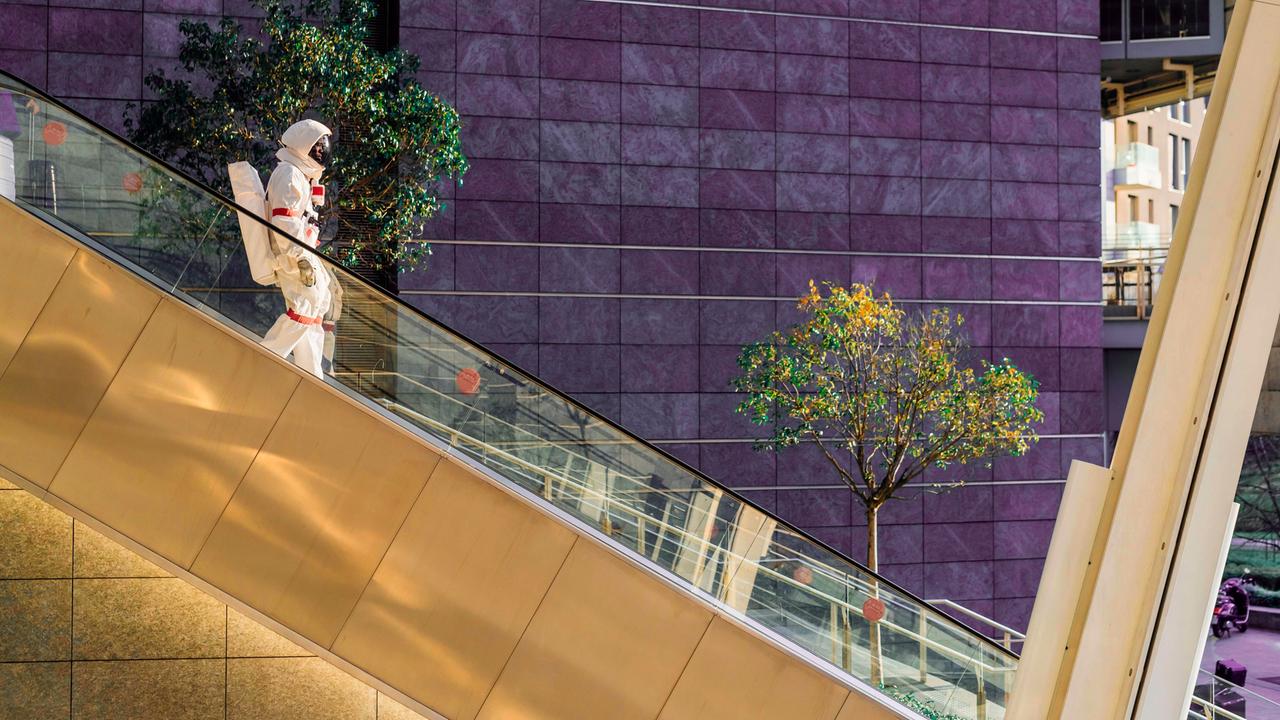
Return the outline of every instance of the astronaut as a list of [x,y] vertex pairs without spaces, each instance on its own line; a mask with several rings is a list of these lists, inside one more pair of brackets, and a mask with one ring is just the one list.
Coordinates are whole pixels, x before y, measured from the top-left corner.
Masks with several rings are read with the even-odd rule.
[[319,181],[331,154],[330,129],[316,120],[303,120],[289,127],[281,138],[282,148],[276,153],[279,161],[268,182],[266,209],[273,225],[302,244],[293,243],[278,234],[273,234],[275,277],[286,302],[286,312],[279,317],[264,337],[261,345],[283,357],[292,353],[297,365],[319,377],[323,376],[326,360],[332,361],[332,350],[326,353],[326,330],[332,332],[340,301],[334,299],[341,291],[331,270],[309,249],[318,246],[319,222],[316,207],[324,203],[324,186]]

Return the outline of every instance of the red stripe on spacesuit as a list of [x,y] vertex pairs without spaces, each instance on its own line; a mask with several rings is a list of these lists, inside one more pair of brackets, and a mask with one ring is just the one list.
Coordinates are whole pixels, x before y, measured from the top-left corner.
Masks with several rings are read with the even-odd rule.
[[291,217],[296,217],[300,214],[298,212],[289,208],[285,208],[274,208],[272,211],[272,217],[280,216]]
[[322,196],[325,194],[325,190],[323,186],[313,186],[311,189],[311,195],[318,195]]
[[287,309],[286,314],[289,318],[301,324],[308,325],[315,325],[323,323],[323,318],[319,317],[311,317],[303,316],[297,313],[292,309]]

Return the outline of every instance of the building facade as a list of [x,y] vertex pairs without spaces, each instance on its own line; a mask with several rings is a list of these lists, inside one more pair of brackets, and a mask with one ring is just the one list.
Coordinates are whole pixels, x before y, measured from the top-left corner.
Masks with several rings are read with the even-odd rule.
[[[1019,626],[1028,617],[1068,464],[1074,457],[1097,461],[1103,454],[1099,180],[1098,6],[1089,0],[732,0],[706,4],[631,5],[601,0],[401,0],[399,42],[424,60],[421,80],[460,109],[472,169],[447,211],[428,224],[434,255],[429,268],[400,277],[401,296],[845,553],[860,557],[865,541],[861,509],[815,453],[796,448],[777,457],[751,450],[761,431],[737,415],[730,386],[739,347],[793,321],[794,298],[809,281],[870,282],[915,309],[947,304],[963,315],[978,357],[1008,357],[1040,379],[1045,420],[1040,441],[1027,456],[936,474],[928,482],[966,479],[968,486],[943,495],[919,487],[881,512],[880,560],[885,574],[927,598],[949,598]],[[244,0],[51,1],[32,5],[0,2],[0,65],[117,128],[126,104],[145,100],[144,73],[174,66],[182,17],[254,16]]]

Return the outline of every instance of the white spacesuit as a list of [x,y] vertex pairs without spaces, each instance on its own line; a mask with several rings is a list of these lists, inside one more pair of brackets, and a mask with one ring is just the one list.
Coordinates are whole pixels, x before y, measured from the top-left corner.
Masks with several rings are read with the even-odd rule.
[[[276,281],[285,299],[286,313],[280,316],[264,337],[261,345],[285,358],[292,352],[297,366],[323,377],[325,361],[331,359],[332,349],[326,354],[326,330],[332,333],[340,301],[334,301],[341,290],[327,266],[310,250],[273,234],[276,253],[273,261]],[[290,127],[281,138],[282,147],[277,153],[279,163],[270,177],[267,188],[267,212],[273,225],[311,248],[317,247],[319,232],[318,216],[315,207],[324,203],[324,186],[319,182],[329,155],[329,129],[318,121],[304,120]]]

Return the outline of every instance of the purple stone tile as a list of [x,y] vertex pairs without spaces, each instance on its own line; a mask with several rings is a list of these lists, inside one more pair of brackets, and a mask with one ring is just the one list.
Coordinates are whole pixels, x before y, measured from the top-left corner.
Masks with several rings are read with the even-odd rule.
[[[991,73],[992,92],[991,97],[993,104],[1029,107],[1054,107],[1058,105],[1058,89],[1057,74],[1050,71],[992,68]],[[1094,78],[1094,95],[1097,95],[1096,78]]]
[[1032,300],[1058,300],[1057,283],[1048,281],[1057,276],[1057,262],[1050,260],[1006,260],[998,259],[992,261],[993,297],[997,299]]
[[534,343],[488,343],[486,348],[500,357],[509,365],[513,365],[529,374],[537,375],[538,363],[538,346]]
[[694,168],[678,168],[635,166],[622,167],[622,202],[630,204],[644,204],[673,207],[695,207],[699,196],[699,183],[698,170]]
[[[48,12],[48,42],[50,51],[57,51],[119,55],[137,55],[142,53],[143,16],[139,13],[84,9],[50,8]],[[21,8],[22,12],[16,13],[19,21],[28,24],[26,8]],[[13,9],[6,11],[6,15],[15,14]],[[16,48],[21,49],[40,49],[36,48]],[[114,59],[110,64],[115,65]]]
[[[992,67],[1018,68],[1036,70],[1054,70],[1056,66],[1055,57],[1056,51],[1055,38],[1047,36],[1039,36],[999,33],[990,33],[991,55],[991,63]],[[1096,41],[1091,41],[1093,45],[1097,46]]]
[[533,162],[509,160],[489,159],[473,163],[467,175],[466,184],[459,188],[458,197],[462,199],[493,200],[521,200],[532,201],[538,199],[538,164]]
[[850,86],[850,63],[848,59],[815,56],[811,55],[792,55],[780,54],[775,56],[777,65],[777,90],[784,92],[830,95],[846,95]]
[[1041,219],[1050,220],[1058,218],[1058,189],[1056,185],[1040,183],[1004,182],[993,182],[991,189],[991,210],[993,217],[1021,219]]
[[985,143],[924,141],[922,145],[922,172],[925,177],[953,179],[988,179],[991,175],[991,146]]
[[776,289],[776,263],[773,255],[765,253],[714,252],[703,254],[700,265],[700,292],[705,295],[740,296],[774,296]]
[[[630,391],[621,396],[621,410],[622,424],[629,430],[642,438],[656,439],[696,438],[698,433],[698,397],[697,393],[643,392]],[[622,357],[624,385],[630,380],[628,371],[636,371],[641,382],[653,383],[655,371],[659,376],[655,383],[662,384],[666,380],[660,376],[671,372],[674,358],[669,355],[659,356],[653,352],[656,348],[628,348]],[[632,350],[648,350],[647,354],[631,355]],[[674,348],[661,348],[664,353]]]
[[1045,221],[998,219],[993,221],[993,232],[992,251],[999,254],[1020,255],[1058,255],[1057,232],[1057,223]]
[[920,137],[922,116],[920,102],[904,101],[854,98],[849,101],[849,134],[870,136],[916,138]]
[[[624,299],[621,303],[621,339],[622,343],[665,346],[670,345],[693,345],[697,343],[698,327],[696,315],[691,311],[695,306],[690,300]],[[727,390],[727,385],[719,385],[715,390],[722,391]]]
[[927,28],[922,28],[922,58],[925,62],[964,65],[985,66],[990,63],[990,33],[986,32],[947,28]]
[[1040,559],[1046,556],[1052,534],[1054,522],[1050,520],[1031,520],[1027,521],[1009,521],[997,522],[994,526],[995,548],[995,557],[1001,559],[1017,559],[1021,558]]
[[69,104],[80,112],[93,119],[105,127],[123,136],[127,134],[123,126],[123,121],[126,110],[131,103],[123,100],[77,99]]
[[770,211],[763,211],[703,208],[700,212],[700,244],[707,247],[735,247],[752,248],[773,247],[775,243],[774,213]]
[[837,20],[827,20],[816,18],[792,17],[776,17],[776,44],[778,52],[784,52],[845,57],[849,51],[851,29],[857,25]]
[[539,340],[544,343],[618,343],[620,336],[620,300],[607,298],[557,297],[544,297],[539,299]]
[[922,262],[920,257],[893,257],[853,256],[851,260],[850,282],[872,285],[877,293],[886,292],[897,299],[913,299],[921,297],[922,269]]
[[540,160],[547,161],[598,163],[616,163],[620,161],[620,133],[618,124],[608,123],[588,123],[561,121],[542,121],[540,134],[541,146]]
[[[956,303],[949,303],[945,306],[950,309],[953,314],[963,316],[965,332],[969,339],[970,345],[977,348],[987,346],[992,343],[993,330],[992,305],[967,305]],[[936,306],[928,305],[925,310],[931,310]]]
[[722,168],[756,170],[772,170],[774,166],[775,150],[775,133],[743,130],[725,130],[705,129],[700,132],[700,143],[699,164],[704,168]]
[[398,287],[401,290],[454,290],[454,254],[455,246],[434,242],[431,247],[431,255],[425,264],[421,264],[413,270],[400,273]]
[[818,212],[830,212],[843,211],[849,207],[848,177],[844,175],[805,173],[777,173],[777,204],[779,210]]
[[984,27],[987,25],[989,9],[988,4],[989,0],[921,0],[920,7],[920,18],[922,22]]
[[1027,630],[1034,603],[1034,598],[1018,598],[1016,599],[996,599],[993,603],[993,613],[991,617],[999,622],[1023,632]]
[[722,170],[700,170],[699,202],[702,207],[736,209],[772,210],[775,206],[774,173],[726,169]]
[[217,0],[146,0],[144,9],[149,13],[184,13],[204,15],[216,15],[221,14],[223,10],[222,3]]
[[463,119],[462,133],[466,136],[467,159],[494,158],[512,160],[538,160],[538,121],[530,119],[500,118],[486,118],[482,116]]
[[580,0],[541,0],[540,22],[542,35],[546,36],[608,40],[614,40],[620,38],[620,6],[601,3],[585,3]]
[[827,135],[788,133],[776,133],[777,169],[781,171],[800,171],[834,173],[849,173],[849,155],[845,152],[846,142],[843,138]]
[[759,130],[772,130],[774,126],[774,94],[741,90],[703,89],[697,92],[698,97],[695,103],[698,110],[698,118],[703,128],[713,128]]
[[618,250],[602,248],[590,248],[541,247],[539,251],[539,290],[543,292],[598,293],[618,293],[620,285],[620,263]]
[[921,248],[921,219],[917,214],[902,216],[878,215],[854,215],[850,217],[850,246],[853,250],[864,251],[918,252]]
[[866,213],[900,215],[918,215],[921,210],[921,181],[915,178],[856,176],[850,176],[850,212],[855,213]]
[[[427,0],[402,4],[400,12],[400,24],[404,27],[454,29],[455,25],[456,3],[445,0]],[[243,14],[231,11],[232,0],[226,0],[226,14],[230,15]]]
[[[457,58],[461,55],[454,31],[410,28],[400,28],[400,45],[402,49],[419,57],[423,69],[434,72],[454,72],[457,68]],[[507,75],[536,75],[536,64],[522,66],[513,63],[509,65],[499,64],[492,70],[484,69],[483,65],[475,69],[463,69],[467,72],[488,73]],[[146,18],[148,23],[146,31],[148,46],[152,43],[153,30],[150,24],[154,15],[148,14]],[[477,58],[478,53],[472,49],[468,56],[473,63]],[[491,38],[504,36],[479,36]],[[530,59],[536,59],[535,53]]]
[[450,204],[434,214],[434,215],[424,218],[421,233],[422,237],[431,241],[438,240],[450,240],[455,238],[456,212],[456,205]]
[[[849,490],[842,489],[804,490],[789,489],[778,493],[778,515],[790,522],[807,528],[816,527],[847,527],[854,495]],[[780,457],[779,465],[786,467],[787,457]]]
[[804,13],[844,18],[848,16],[849,8],[849,0],[774,0],[774,9],[780,12]]
[[698,151],[699,131],[693,128],[623,125],[622,130],[622,162],[631,164],[692,167],[698,165]]
[[1100,162],[1099,155],[1096,151],[1086,148],[1072,148],[1064,147],[1057,150],[1057,162],[1058,168],[1057,181],[1063,183],[1070,183],[1090,185],[1096,189],[1099,182],[1100,172]]
[[777,256],[778,295],[798,297],[807,291],[810,280],[820,285],[825,281],[841,286],[846,284],[850,275],[850,258],[846,256],[826,254],[782,254]]
[[921,173],[921,144],[919,140],[910,139],[863,137],[854,136],[850,138],[849,166],[852,173],[870,175],[919,177]]
[[923,567],[924,581],[923,579],[924,594],[928,597],[946,598],[955,601],[980,599],[984,600],[992,597],[993,581],[993,563],[989,560],[969,562],[925,563]]
[[141,93],[141,58],[137,56],[117,56],[105,57],[96,55],[50,52],[48,56],[48,89],[50,94],[61,97],[83,97],[105,99],[137,100]]
[[956,562],[985,560],[992,557],[993,547],[993,524],[988,522],[966,522],[962,523],[930,523],[923,534],[923,550],[924,560],[928,562]]
[[1104,432],[1102,394],[1098,392],[1067,392],[1060,395],[1060,418],[1061,432],[1068,434],[1088,434]]
[[[1043,439],[1023,458],[1010,458],[1015,462],[1021,463],[1022,467],[1034,467],[1036,472],[1028,477],[1036,479],[1060,479],[1061,475],[1054,462],[1054,456],[1059,454],[1061,441],[1057,439]],[[1052,435],[1060,432],[1060,393],[1051,391],[1040,391],[1036,405],[1044,414],[1044,420],[1034,426],[1034,430],[1041,435]],[[996,479],[1008,479],[1006,475]]]
[[909,100],[921,100],[922,73],[918,64],[892,61],[866,60],[858,63],[858,71],[850,75],[849,95],[855,97]]
[[47,54],[43,51],[0,49],[0,66],[7,72],[37,87],[47,86]]
[[452,313],[452,322],[461,330],[478,342],[533,342],[537,340],[537,299],[524,297],[480,296],[457,297]]
[[529,203],[460,200],[453,207],[456,217],[455,231],[457,239],[516,242],[536,242],[538,238],[538,210],[536,205]]
[[457,289],[461,291],[536,291],[538,287],[538,247],[460,245],[455,248],[455,280]]
[[597,415],[608,419],[617,424],[621,424],[620,396],[616,393],[595,393],[576,391],[571,394],[574,399]]
[[440,73],[421,71],[414,76],[424,89],[456,107],[457,103],[457,75],[453,73]]
[[1100,256],[1100,224],[1096,222],[1061,222],[1059,232],[1061,249],[1061,253],[1066,256],[1095,258]]
[[1040,390],[1045,393],[1058,391],[1060,387],[1059,373],[1060,357],[1060,348],[1012,348],[996,347],[991,349],[992,360],[1008,359],[1020,369],[1032,375],[1040,384]]
[[779,247],[810,250],[845,250],[849,249],[850,223],[848,213],[816,213],[778,212],[776,219],[776,230]]
[[[528,36],[469,33],[457,33],[457,67],[460,72],[517,76],[536,76],[539,71],[537,38]],[[443,70],[451,68],[432,68]],[[430,66],[424,58],[424,64]]]
[[739,345],[760,340],[774,329],[774,314],[772,303],[746,300],[707,300],[699,302],[700,322],[699,339],[702,344],[728,344]]
[[[1053,145],[1057,143],[1058,135],[1057,114],[1048,109],[995,106],[991,108],[991,137],[998,139],[1002,142],[1038,145]],[[1094,116],[1094,125],[1099,124]]]
[[[738,393],[703,393],[700,397],[700,430],[703,438],[726,439],[756,438],[768,435],[768,430],[752,423],[748,417],[735,411],[742,399]],[[738,443],[739,447],[750,454],[752,448],[750,443]],[[772,467],[768,484],[773,485]],[[767,453],[767,457],[773,457],[773,453]],[[717,445],[727,447],[732,444]]]
[[1057,114],[1058,130],[1058,144],[1062,145],[1095,148],[1100,146],[1100,125],[1096,111],[1059,110]]
[[898,0],[889,4],[881,0],[849,0],[849,16],[855,18],[903,20],[914,21],[920,19],[920,0]]
[[994,515],[996,520],[1053,520],[1056,516],[1064,485],[1056,483],[1013,485],[1000,484],[993,486]]
[[771,91],[775,89],[775,55],[767,53],[748,51],[703,49],[701,53],[699,82],[703,88],[723,88],[740,90]]
[[[458,74],[457,79],[457,108],[464,116],[477,115],[491,115],[509,117],[532,118],[538,116],[539,98],[539,83],[538,79],[479,75]],[[544,110],[548,107],[544,100]]]
[[702,344],[700,348],[699,387],[702,393],[724,393],[732,390],[732,380],[741,374],[737,362],[741,349],[740,344],[724,346]]
[[537,34],[539,30],[539,0],[467,0],[457,3],[457,27],[461,30],[518,34]]
[[1093,39],[1057,38],[1057,69],[1066,72],[1086,73],[1096,76],[1100,73],[1100,44]]
[[620,241],[620,212],[617,207],[600,205],[544,204],[539,206],[539,238],[542,242],[563,243],[616,244]]
[[732,488],[748,487],[773,486],[776,459],[772,452],[755,452],[750,443],[718,443],[701,445],[700,470],[717,479]]
[[[699,90],[692,88],[671,87],[648,85],[623,85],[621,94],[622,120],[629,123],[635,123],[686,126],[696,126],[699,122]],[[703,91],[707,92],[724,92],[722,91]]]
[[692,443],[663,443],[658,446],[663,452],[690,467],[697,468],[700,462],[699,455],[699,445]]
[[623,251],[621,261],[622,293],[679,294],[697,294],[699,282],[699,253],[688,251],[630,250]]
[[1013,480],[1061,480],[1060,467],[1060,453],[1059,440],[1042,438],[1023,455],[1018,457],[1008,456],[996,457],[994,467],[996,481]]
[[[1051,183],[1058,181],[1058,150],[1050,146],[991,144],[992,179]],[[1093,161],[1095,178],[1098,172],[1096,152]]]
[[1059,350],[1061,369],[1061,389],[1065,391],[1102,391],[1104,373],[1103,364],[1103,351],[1099,348],[1063,348]]
[[984,258],[923,258],[923,269],[924,297],[943,300],[966,299],[989,299],[991,295],[992,280],[991,275],[991,262]]
[[1099,188],[1095,185],[1059,185],[1058,190],[1058,219],[1068,221],[1099,222],[1101,209],[1098,199]]
[[1056,31],[1056,9],[1055,0],[991,0],[991,23],[993,27],[1041,31]]
[[1058,307],[1038,305],[999,305],[992,308],[993,339],[998,345],[1013,346],[1048,347],[1058,345]]
[[636,6],[623,6],[621,10],[621,32],[624,41],[668,44],[672,45],[697,46],[699,42],[698,19],[698,11],[679,8]]
[[845,135],[850,131],[850,108],[847,99],[832,96],[802,95],[778,93],[776,97],[777,129],[782,131],[795,132]]
[[1099,263],[1061,262],[1059,269],[1060,299],[1066,301],[1096,301],[1101,298],[1101,268]]
[[[620,97],[618,84],[610,83],[543,79],[540,83],[540,115],[543,120],[558,119],[578,121],[594,121],[617,122],[620,115],[620,103],[625,104],[626,100],[636,94],[636,88],[645,86],[624,86]],[[531,96],[539,98],[536,88]]]
[[1040,557],[1026,559],[1000,560],[995,561],[994,586],[994,598],[1017,598],[1034,597],[1038,588],[1044,560]]
[[986,103],[991,97],[991,71],[984,67],[924,64],[920,66],[921,80],[920,96],[923,100],[931,102],[962,103]]
[[[993,488],[989,486],[971,486],[958,488],[941,494],[926,493],[922,498],[923,508],[923,518],[926,523],[969,523],[990,521],[993,517]],[[926,525],[932,533],[931,525]]]
[[[881,526],[922,523],[923,514],[920,493],[908,489],[899,492],[887,503],[880,508],[878,515],[878,521]],[[854,506],[852,521],[854,525],[865,525],[865,510],[859,503]]]
[[665,85],[697,85],[699,80],[699,51],[695,48],[662,45],[624,44],[622,48],[622,81],[629,82]]
[[992,230],[990,221],[984,218],[939,218],[930,217],[922,219],[923,249],[930,252],[941,252],[985,254],[991,251]]
[[924,103],[921,123],[921,137],[928,139],[966,141],[987,141],[995,133],[992,119],[993,113],[1000,109],[985,105],[976,105],[952,103]]
[[[843,482],[839,474],[815,444],[806,442],[785,450],[781,455],[778,470],[778,486],[819,485],[838,485]],[[830,451],[846,468],[851,467],[852,459],[850,452],[834,448]],[[850,516],[846,514],[844,518],[846,525]],[[842,492],[850,492],[842,488]]]
[[886,525],[878,528],[877,541],[879,563],[901,567],[909,563],[906,567],[920,567],[914,564],[921,562],[923,551],[923,526],[912,524],[910,525]]
[[1074,33],[1097,36],[1099,31],[1099,18],[1100,12],[1098,3],[1090,2],[1086,0],[1057,0],[1057,30],[1061,32]]
[[750,14],[734,12],[702,11],[699,15],[700,44],[704,48],[720,48],[771,51],[775,50],[775,16],[764,14]]
[[1058,73],[1058,92],[1057,103],[1058,107],[1075,109],[1096,110],[1100,107],[1100,98],[1097,81],[1097,74],[1090,75],[1079,73]]
[[616,345],[552,345],[544,344],[539,347],[539,367],[542,380],[559,389],[570,393],[593,392],[617,392],[619,387],[620,369],[620,348]]
[[621,239],[623,244],[636,245],[692,246],[699,243],[699,215],[697,210],[687,209],[623,206],[621,213]]
[[981,180],[935,179],[925,178],[922,187],[922,213],[927,216],[968,217],[986,217],[991,215],[993,209],[992,184]]
[[544,78],[603,81],[621,81],[621,56],[619,43],[591,40],[543,38],[541,42],[541,73]]
[[574,163],[550,163],[544,162],[539,165],[540,173],[540,197],[543,202],[554,202],[600,204],[615,204],[619,203],[620,183],[620,167],[616,165],[605,165]]
[[1076,459],[1099,465],[1103,464],[1103,443],[1101,438],[1096,437],[1092,438],[1074,438],[1062,440],[1061,458],[1062,462],[1061,476],[1065,478],[1069,472],[1071,462]]
[[180,15],[161,13],[147,13],[142,16],[143,22],[143,47],[142,52],[149,57],[166,58],[176,58],[185,38],[179,29],[179,25],[182,21],[190,19],[198,19]]
[[855,58],[914,62],[919,60],[922,50],[921,31],[919,27],[854,22],[848,24],[848,56]]

